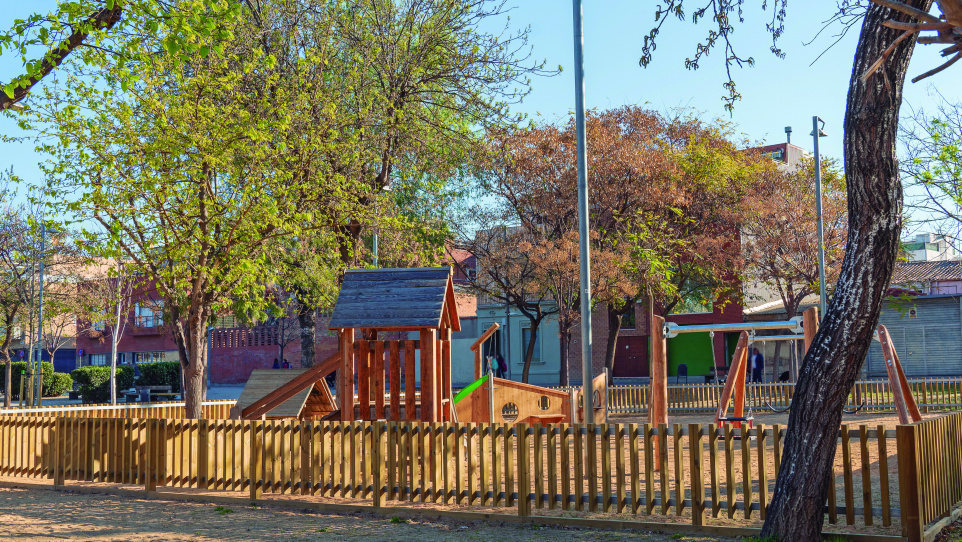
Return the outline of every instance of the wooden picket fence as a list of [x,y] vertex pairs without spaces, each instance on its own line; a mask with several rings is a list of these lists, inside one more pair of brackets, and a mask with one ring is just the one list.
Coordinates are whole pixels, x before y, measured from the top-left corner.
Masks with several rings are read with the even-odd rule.
[[[41,417],[58,416],[66,416],[80,418],[147,418],[170,419],[185,419],[185,402],[157,402],[155,403],[120,403],[115,405],[107,404],[83,404],[0,409],[0,416],[37,416]],[[202,402],[203,415],[207,419],[229,419],[230,408],[235,404],[236,400],[216,400]]]
[[900,484],[902,507],[906,533],[910,540],[930,539],[926,535],[926,526],[933,521],[945,517],[962,498],[962,413],[954,413],[945,416],[897,427],[897,447],[899,451],[899,477],[907,482]]
[[[703,424],[659,426],[628,424],[573,425],[475,424],[380,422],[369,423],[17,416],[0,416],[0,475],[27,478],[53,478],[55,482],[78,481],[144,485],[149,491],[164,486],[219,491],[246,491],[255,499],[263,492],[370,500],[377,507],[388,501],[427,502],[488,508],[510,508],[521,516],[552,509],[684,517],[696,526],[719,516],[750,523],[763,520],[778,470],[785,429],[779,426],[733,429]],[[826,504],[830,523],[893,526],[900,513],[901,477],[889,477],[890,450],[896,432],[882,427],[841,427],[833,489]]]
[[[962,377],[946,378],[915,379],[908,381],[923,413],[941,409],[962,409]],[[713,411],[717,408],[723,385],[719,384],[691,384],[669,385],[668,390],[669,412],[694,412]],[[862,411],[886,411],[894,409],[889,381],[885,380],[857,381],[848,399],[848,408],[855,408],[863,404]],[[794,383],[749,383],[746,392],[746,406],[760,411],[769,405],[775,408],[783,408],[789,406],[794,395]],[[649,404],[650,388],[646,385],[617,385],[609,387],[609,412],[616,414],[645,413]]]

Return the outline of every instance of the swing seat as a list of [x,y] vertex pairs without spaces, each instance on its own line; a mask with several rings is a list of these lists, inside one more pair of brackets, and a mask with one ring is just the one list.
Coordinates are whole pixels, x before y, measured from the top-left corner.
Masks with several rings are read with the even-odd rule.
[[[745,417],[723,417],[718,419],[723,428],[727,424],[733,428],[738,429],[742,427],[742,423],[746,422],[749,430],[753,429],[753,425],[754,417],[750,414]],[[741,440],[741,433],[739,432],[732,435],[732,440]],[[755,436],[749,436],[749,440],[754,440]]]
[[719,422],[720,422],[722,426],[729,425],[733,428],[737,429],[741,427],[743,422],[747,422],[749,429],[753,429],[753,425],[754,417],[750,415],[746,417],[723,417],[719,418]]

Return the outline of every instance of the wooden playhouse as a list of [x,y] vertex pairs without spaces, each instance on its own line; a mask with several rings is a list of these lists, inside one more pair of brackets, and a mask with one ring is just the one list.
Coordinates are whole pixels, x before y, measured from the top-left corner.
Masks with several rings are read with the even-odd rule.
[[[426,422],[454,421],[451,380],[451,337],[460,327],[450,267],[434,268],[384,269],[357,269],[347,271],[328,327],[339,332],[341,360],[338,378],[338,390],[353,390],[356,377],[357,387],[357,405],[353,393],[338,393],[342,421],[386,419],[393,420],[420,420]],[[378,335],[390,332],[417,333],[418,338],[386,340]],[[420,394],[415,391],[416,379],[420,381]]]

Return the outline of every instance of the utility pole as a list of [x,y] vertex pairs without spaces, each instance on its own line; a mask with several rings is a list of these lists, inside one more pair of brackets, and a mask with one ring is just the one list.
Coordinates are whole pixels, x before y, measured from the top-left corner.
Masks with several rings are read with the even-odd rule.
[[819,138],[828,136],[824,129],[825,122],[817,116],[813,116],[813,129],[812,134],[814,142],[815,174],[816,202],[817,226],[818,248],[819,278],[820,300],[820,314],[823,319],[826,313],[827,303],[825,265],[823,223],[822,208],[822,192],[821,169],[819,149]]
[[592,358],[591,302],[588,208],[585,119],[584,78],[583,43],[582,0],[573,0],[574,65],[575,69],[575,97],[578,185],[579,246],[580,252],[580,305],[581,315],[583,410],[585,423],[594,423],[593,395],[592,382],[593,377]]

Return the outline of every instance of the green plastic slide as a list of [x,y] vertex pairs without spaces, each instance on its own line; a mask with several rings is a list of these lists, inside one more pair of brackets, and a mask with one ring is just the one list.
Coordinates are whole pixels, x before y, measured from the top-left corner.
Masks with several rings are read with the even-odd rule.
[[456,404],[471,393],[485,382],[489,375],[485,375],[479,379],[463,389],[454,397],[454,404]]

